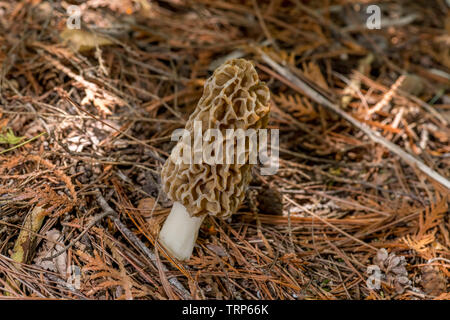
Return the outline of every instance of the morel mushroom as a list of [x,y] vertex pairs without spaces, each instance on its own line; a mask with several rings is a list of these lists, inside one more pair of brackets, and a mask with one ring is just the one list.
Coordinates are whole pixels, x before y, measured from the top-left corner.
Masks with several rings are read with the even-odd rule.
[[[186,260],[190,258],[203,220],[207,214],[225,219],[235,212],[242,201],[251,178],[251,168],[257,161],[249,161],[254,143],[244,140],[244,151],[240,154],[229,149],[235,148],[241,138],[227,133],[241,129],[245,132],[266,128],[269,115],[269,103],[270,95],[268,87],[260,81],[253,64],[244,59],[232,59],[220,66],[206,82],[202,96],[186,124],[187,140],[180,139],[162,168],[161,176],[164,191],[174,203],[171,211],[160,232],[159,239],[161,244],[175,257],[180,260]],[[215,138],[215,147],[209,149],[217,161],[196,161],[199,152],[195,135],[200,131],[204,141],[211,139],[208,129],[216,129],[222,139]],[[193,161],[187,163],[180,158],[187,156]],[[233,159],[227,158],[231,150]],[[204,150],[200,150],[200,156],[204,155]],[[237,160],[233,161],[235,152]],[[194,148],[189,147],[194,143]]]

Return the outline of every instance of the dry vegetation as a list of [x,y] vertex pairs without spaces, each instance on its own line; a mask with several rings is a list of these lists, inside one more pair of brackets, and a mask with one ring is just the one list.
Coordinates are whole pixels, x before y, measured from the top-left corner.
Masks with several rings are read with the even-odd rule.
[[[0,1],[0,294],[1,298],[153,299],[449,299],[450,235],[449,198],[450,138],[450,17],[448,1],[402,0],[380,1],[384,28],[370,31],[365,26],[367,1],[340,0],[296,1],[292,0],[240,1],[211,0],[17,1]],[[206,218],[191,260],[183,264],[170,259],[154,244],[158,231],[172,204],[160,190],[160,169],[175,143],[169,140],[174,129],[183,127],[202,93],[203,83],[221,61],[238,56],[253,60],[261,79],[267,83],[272,93],[270,128],[280,128],[280,168],[275,176],[261,176],[255,168],[246,201],[228,221]],[[83,30],[66,30],[68,5],[80,4]],[[383,278],[380,289],[371,290],[367,284],[370,265],[378,265]],[[80,286],[71,286],[75,270],[80,272]]]

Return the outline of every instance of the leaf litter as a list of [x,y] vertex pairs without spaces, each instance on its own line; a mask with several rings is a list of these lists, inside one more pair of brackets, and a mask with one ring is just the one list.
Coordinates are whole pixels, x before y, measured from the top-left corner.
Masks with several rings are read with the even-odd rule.
[[[381,4],[384,28],[370,31],[364,27],[366,5],[344,0],[314,2],[181,0],[173,1],[72,1],[82,7],[81,30],[67,30],[67,2],[26,1],[0,1],[0,289],[1,295],[19,298],[114,299],[449,299],[450,233],[448,181],[450,177],[450,119],[448,30],[450,15],[445,1],[386,1]],[[184,263],[175,261],[156,245],[157,233],[172,205],[160,189],[159,172],[174,143],[169,140],[174,129],[182,128],[200,98],[204,82],[218,63],[232,57],[252,59],[262,80],[268,84],[272,93],[270,128],[280,128],[280,168],[274,176],[263,176],[255,169],[247,198],[236,214],[226,221],[206,218],[191,260]],[[380,287],[368,286],[368,267],[380,267]],[[32,216],[43,207],[44,215]],[[413,166],[405,154],[415,158]]]

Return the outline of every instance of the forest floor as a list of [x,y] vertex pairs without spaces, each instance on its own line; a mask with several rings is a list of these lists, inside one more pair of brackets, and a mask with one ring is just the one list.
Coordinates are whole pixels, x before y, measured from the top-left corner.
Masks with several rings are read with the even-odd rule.
[[[0,1],[0,298],[19,299],[51,298],[86,299],[449,299],[450,249],[449,181],[450,177],[450,5],[448,1],[401,0],[373,1],[376,8],[350,0],[284,1],[167,0],[9,1]],[[270,129],[279,129],[279,168],[275,175],[264,176],[256,166],[244,203],[228,221],[206,217],[191,259],[184,263],[169,258],[155,240],[172,204],[160,187],[160,169],[176,143],[170,140],[173,131],[184,126],[202,94],[204,82],[221,63],[234,56],[252,60],[260,78],[268,84],[271,94]],[[380,12],[380,29],[375,28],[378,8]],[[76,29],[79,12],[81,29]]]

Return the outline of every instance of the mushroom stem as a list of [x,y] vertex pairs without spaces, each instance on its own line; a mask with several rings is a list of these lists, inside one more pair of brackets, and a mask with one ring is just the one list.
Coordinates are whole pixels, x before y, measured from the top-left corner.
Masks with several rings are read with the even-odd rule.
[[172,209],[161,230],[159,236],[159,242],[176,258],[183,261],[189,259],[191,255],[198,235],[199,229],[205,217],[206,216],[196,217],[191,217],[184,206],[178,202],[174,202]]

